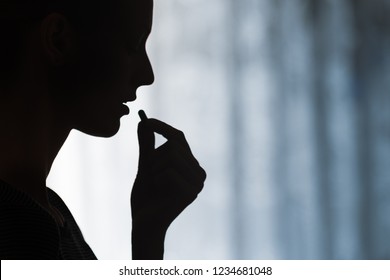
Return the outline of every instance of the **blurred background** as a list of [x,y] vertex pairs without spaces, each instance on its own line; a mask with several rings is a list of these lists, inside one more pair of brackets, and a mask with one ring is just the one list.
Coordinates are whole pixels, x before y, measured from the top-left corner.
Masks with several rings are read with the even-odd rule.
[[138,90],[138,100],[130,104],[131,114],[123,118],[120,132],[111,139],[100,139],[73,132],[55,162],[48,184],[62,196],[78,221],[87,241],[99,259],[127,259],[131,257],[131,218],[129,199],[137,168],[138,150],[136,131],[138,120],[137,111],[142,107],[150,117],[158,118],[184,131],[194,153],[209,175],[204,190],[172,225],[167,236],[165,258],[170,259],[390,259],[390,0],[155,0],[154,28],[147,46],[156,76],[155,85]]

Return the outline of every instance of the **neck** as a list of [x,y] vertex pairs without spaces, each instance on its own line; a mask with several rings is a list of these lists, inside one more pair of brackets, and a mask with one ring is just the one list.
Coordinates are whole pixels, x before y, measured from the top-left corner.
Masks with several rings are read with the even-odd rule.
[[21,190],[29,195],[43,206],[49,208],[49,204],[46,191],[46,179],[50,171],[53,162],[68,135],[70,130],[61,125],[59,119],[53,112],[49,105],[48,98],[42,92],[36,94],[30,90],[27,95],[25,93],[22,98],[17,98],[18,93],[8,94],[2,96],[13,96],[10,98],[0,101],[0,130],[1,134],[0,143],[0,178],[17,189]]

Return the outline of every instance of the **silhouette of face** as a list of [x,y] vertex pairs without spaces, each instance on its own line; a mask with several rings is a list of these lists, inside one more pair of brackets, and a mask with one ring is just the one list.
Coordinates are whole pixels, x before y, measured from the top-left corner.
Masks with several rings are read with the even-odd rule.
[[136,89],[143,85],[149,85],[153,83],[154,79],[152,68],[145,49],[146,40],[151,30],[152,22],[153,0],[134,0],[132,1],[121,1],[121,6],[111,24],[107,24],[96,32],[86,33],[81,31],[77,41],[77,55],[60,70],[54,72],[53,86],[60,88],[61,94],[55,98],[56,109],[64,115],[64,119],[70,122],[71,127],[91,135],[105,137],[113,136],[119,130],[121,117],[128,113],[128,108],[122,103],[136,100]]

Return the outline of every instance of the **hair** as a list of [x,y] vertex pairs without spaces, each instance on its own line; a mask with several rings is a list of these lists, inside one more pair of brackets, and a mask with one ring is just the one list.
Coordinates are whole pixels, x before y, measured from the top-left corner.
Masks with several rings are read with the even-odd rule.
[[117,11],[117,5],[121,0],[0,0],[0,36],[1,40],[0,45],[0,87],[6,87],[13,83],[22,62],[21,53],[23,49],[23,41],[26,33],[34,22],[38,22],[51,13],[56,12],[64,15],[69,21],[72,27],[79,32],[84,33],[92,33],[96,31],[101,27],[115,19],[114,13]]

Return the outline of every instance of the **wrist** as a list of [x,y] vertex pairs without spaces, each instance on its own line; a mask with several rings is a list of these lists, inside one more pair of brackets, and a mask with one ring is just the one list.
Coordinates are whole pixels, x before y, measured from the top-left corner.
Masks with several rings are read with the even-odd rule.
[[165,237],[166,233],[166,229],[161,227],[157,227],[151,223],[147,223],[140,221],[133,221],[132,236],[132,253],[133,259],[139,259],[148,260],[146,259],[152,260],[163,259]]

